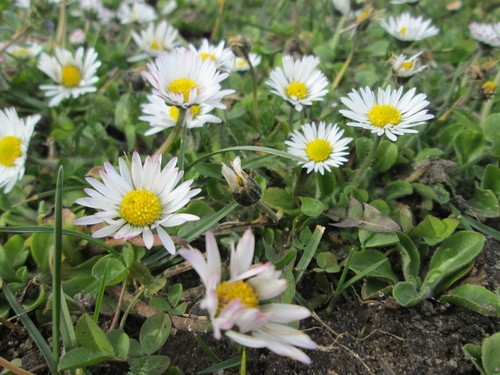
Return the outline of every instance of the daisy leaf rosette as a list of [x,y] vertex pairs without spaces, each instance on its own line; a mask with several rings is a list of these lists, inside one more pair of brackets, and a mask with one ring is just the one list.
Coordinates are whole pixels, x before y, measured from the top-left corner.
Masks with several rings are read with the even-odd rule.
[[300,60],[294,60],[293,56],[288,55],[283,57],[282,61],[283,67],[279,67],[273,70],[270,75],[270,79],[265,83],[272,88],[271,92],[281,97],[292,104],[297,111],[301,111],[305,105],[309,106],[314,101],[322,101],[328,92],[326,88],[328,84],[328,80],[324,74],[316,68],[320,62],[319,58],[312,56],[305,56]]
[[491,24],[482,23],[476,22],[472,22],[469,26],[470,33],[474,39],[482,43],[491,47],[500,47],[500,22]]
[[127,60],[130,62],[134,62],[149,58],[150,57],[156,57],[164,53],[173,49],[179,45],[178,36],[178,30],[176,29],[165,21],[162,21],[156,26],[151,22],[146,29],[141,31],[140,34],[132,31],[132,38],[140,50],[141,51]]
[[413,17],[410,13],[406,12],[396,17],[390,17],[387,19],[381,21],[381,26],[392,36],[400,41],[407,42],[419,41],[436,35],[439,33],[439,29],[433,25],[431,20],[425,19],[421,16],[417,17]]
[[340,100],[348,109],[339,110],[342,115],[354,121],[347,122],[347,125],[366,129],[380,136],[385,134],[391,141],[397,141],[397,136],[409,133],[419,133],[414,127],[424,124],[428,120],[434,118],[434,115],[427,113],[428,109],[424,109],[429,103],[425,94],[419,94],[415,95],[417,89],[413,88],[403,95],[403,87],[393,91],[389,85],[385,90],[378,88],[377,95],[368,87],[357,90],[352,90],[347,97],[342,97]]
[[55,50],[55,56],[50,56],[44,53],[41,56],[38,64],[38,68],[53,80],[56,84],[50,84],[41,85],[40,89],[45,92],[45,96],[50,98],[48,106],[53,107],[59,105],[62,101],[71,97],[76,98],[84,94],[94,92],[98,89],[94,86],[99,79],[96,75],[97,69],[101,66],[101,62],[97,60],[98,56],[97,52],[91,47],[86,51],[82,46],[73,54],[68,50],[57,48]]
[[165,228],[182,225],[186,222],[199,220],[198,216],[187,214],[180,214],[176,212],[188,204],[191,198],[199,193],[201,189],[191,189],[192,180],[185,181],[176,187],[184,173],[176,168],[177,158],[172,158],[162,170],[161,167],[161,155],[157,157],[148,156],[142,165],[139,153],[135,152],[132,157],[130,169],[123,158],[119,158],[119,168],[118,172],[110,163],[104,163],[104,170],[99,172],[102,182],[90,177],[85,179],[94,189],[85,189],[88,197],[77,199],[75,203],[98,210],[95,214],[83,217],[73,221],[77,225],[86,225],[105,224],[105,226],[93,233],[93,237],[100,238],[113,235],[115,239],[130,239],[140,235],[145,245],[149,250],[153,246],[154,240],[153,231],[156,231],[161,242],[168,252],[175,255],[175,245]]
[[225,41],[220,41],[218,45],[211,45],[207,39],[203,39],[202,43],[198,49],[192,44],[189,45],[189,49],[194,53],[200,56],[203,60],[207,59],[216,63],[217,69],[222,70],[230,70],[231,66],[232,59],[233,53],[229,48],[225,47]]
[[287,286],[287,281],[281,278],[281,272],[277,271],[271,263],[260,264],[252,266],[254,254],[255,240],[251,230],[247,230],[236,246],[231,243],[230,276],[229,280],[223,281],[221,277],[221,259],[215,238],[211,232],[206,232],[206,245],[207,259],[199,250],[191,248],[179,250],[179,254],[191,264],[202,280],[206,289],[206,295],[200,306],[208,311],[214,330],[214,337],[220,340],[222,331],[235,342],[248,347],[257,348],[266,348],[280,355],[289,357],[307,364],[311,363],[310,358],[298,348],[314,349],[318,346],[302,331],[290,327],[285,324],[306,318],[311,315],[310,311],[304,307],[290,304],[276,303],[264,303],[284,292]]
[[15,108],[7,108],[0,111],[0,188],[2,188],[4,193],[9,193],[13,188],[18,180],[24,176],[25,170],[25,164],[28,146],[36,124],[42,116],[38,115],[29,116],[24,119],[20,119]]
[[226,107],[221,101],[224,96],[234,93],[231,89],[222,90],[220,82],[228,77],[228,73],[222,73],[216,69],[216,65],[211,59],[203,59],[195,53],[185,49],[180,48],[168,53],[164,54],[156,58],[154,62],[148,64],[148,71],[142,73],[143,75],[153,87],[153,93],[164,99],[168,105],[187,108],[194,105],[206,104],[218,108],[225,109]]
[[344,157],[349,154],[347,144],[352,141],[352,138],[343,138],[344,131],[339,129],[337,124],[328,124],[321,122],[317,125],[315,122],[304,124],[300,129],[293,132],[290,140],[284,142],[288,147],[288,153],[298,156],[305,160],[298,163],[307,169],[307,174],[313,171],[323,174],[327,171],[330,172],[332,167],[339,167],[348,160]]

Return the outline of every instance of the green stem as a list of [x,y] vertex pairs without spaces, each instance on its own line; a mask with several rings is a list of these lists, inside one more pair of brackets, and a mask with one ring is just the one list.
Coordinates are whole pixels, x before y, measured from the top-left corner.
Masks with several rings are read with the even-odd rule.
[[175,140],[182,129],[182,126],[186,117],[187,109],[183,108],[180,108],[178,118],[175,126],[169,136],[158,149],[154,154],[153,157],[157,157],[157,156],[161,155],[167,151]]
[[358,186],[361,180],[364,176],[366,172],[366,170],[370,165],[375,155],[376,151],[378,147],[381,142],[382,136],[376,136],[376,138],[372,148],[367,156],[363,162],[360,168],[356,173],[353,179],[353,182]]
[[258,107],[257,94],[257,79],[255,70],[248,56],[246,56],[247,64],[248,62],[250,70],[252,77],[253,99],[253,112],[255,121],[257,126],[259,125],[260,119],[260,115]]
[[274,223],[279,221],[279,218],[273,210],[263,202],[260,199],[256,204],[257,207],[262,211],[270,216]]
[[[495,97],[494,94],[491,98],[485,101],[481,110],[480,126],[484,133],[484,129],[486,122],[486,120],[490,113],[494,102]],[[499,69],[495,78],[495,84],[497,87],[500,86],[500,71]]]
[[184,169],[185,157],[185,149],[187,134],[187,124],[185,124],[185,119],[187,111],[187,109],[182,108],[180,109],[179,110],[179,118],[178,123],[182,129],[182,134],[180,142],[179,161],[179,169],[182,170]]
[[65,39],[64,37],[66,33],[66,0],[62,0],[59,5],[59,12],[58,23],[56,31],[55,39],[53,41],[52,48],[56,47],[63,48],[64,48],[65,43]]
[[62,249],[62,239],[63,233],[62,226],[63,222],[62,213],[63,206],[62,199],[62,190],[64,175],[63,167],[61,166],[58,171],[56,187],[55,210],[54,241],[53,266],[53,271],[52,312],[52,314],[53,357],[57,365],[59,358],[60,326],[61,316],[61,271]]
[[351,62],[355,52],[358,39],[358,32],[356,32],[353,39],[352,46],[350,52],[345,61],[339,73],[336,77],[332,85],[332,89],[330,90],[334,91],[337,88],[341,81]]
[[247,359],[245,347],[242,348],[241,356],[240,375],[246,375],[247,373]]
[[290,105],[289,120],[290,131],[292,131],[294,128],[294,117],[295,109],[293,105]]
[[332,52],[333,56],[334,55],[340,39],[341,32],[345,23],[346,19],[346,16],[342,15],[340,18],[336,28],[331,42],[330,43],[330,48]]
[[138,300],[145,290],[143,287],[140,288],[130,302],[125,311],[120,322],[119,328],[123,330],[127,318],[130,312],[135,305]]

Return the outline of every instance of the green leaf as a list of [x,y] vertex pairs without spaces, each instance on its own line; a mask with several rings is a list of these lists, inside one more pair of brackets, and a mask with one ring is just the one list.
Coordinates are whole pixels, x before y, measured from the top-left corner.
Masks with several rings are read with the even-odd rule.
[[129,359],[130,368],[128,374],[129,375],[162,375],[167,370],[169,366],[171,361],[168,356],[158,355],[152,355],[154,356],[149,356],[134,358]]
[[413,194],[413,189],[412,185],[408,182],[403,180],[399,180],[391,183],[384,188],[384,193],[387,200],[393,199],[397,199],[401,197],[406,196]]
[[482,134],[475,130],[463,129],[456,137],[454,141],[455,150],[458,156],[460,163],[463,164],[483,154],[484,152],[484,140]]
[[417,225],[411,233],[412,237],[418,236],[422,236],[424,240],[428,245],[433,246],[443,241],[447,238],[453,233],[460,222],[453,218],[446,218],[442,220],[438,218],[431,215],[427,215],[422,222]]
[[380,247],[387,246],[395,244],[399,242],[398,236],[394,233],[375,233],[366,231],[359,229],[358,234],[360,242],[363,246],[368,248],[373,247]]
[[294,274],[295,278],[295,281],[298,282],[307,268],[315,253],[325,230],[325,227],[317,225],[313,233],[308,242],[303,254],[296,267],[297,271],[296,270]]
[[417,291],[417,287],[415,283],[410,281],[403,281],[405,282],[400,282],[395,285],[393,289],[393,296],[398,304],[402,306],[408,306],[413,305],[419,302],[424,299],[423,294]]
[[197,374],[207,374],[217,372],[230,368],[232,368],[240,365],[241,363],[241,357],[237,356],[206,368],[198,372]]
[[54,236],[52,234],[38,233],[34,233],[31,237],[30,247],[31,249],[31,254],[41,272],[46,274],[50,273],[50,260],[51,248],[53,245],[53,240]]
[[449,194],[446,190],[441,184],[437,184],[431,187],[420,183],[412,183],[412,185],[417,192],[426,198],[431,199],[440,204],[444,204],[448,203],[450,198]]
[[376,151],[375,156],[375,162],[373,165],[373,169],[378,172],[384,172],[389,170],[394,164],[397,158],[398,154],[398,148],[396,144],[392,142],[387,141],[383,141],[379,146]]
[[307,216],[312,217],[317,217],[321,215],[327,208],[325,204],[318,200],[312,198],[299,196],[300,197],[298,197],[301,202],[301,206],[300,208],[301,212]]
[[491,190],[496,194],[500,194],[500,168],[493,164],[489,164],[485,168],[481,184],[481,188],[487,190]]
[[124,279],[127,274],[128,270],[122,262],[115,258],[111,255],[107,255],[99,260],[94,266],[92,270],[92,275],[96,277],[97,279],[102,280],[104,276],[104,272],[106,269],[106,274],[104,283],[107,285],[115,285],[119,283]]
[[500,159],[500,133],[498,129],[498,124],[500,124],[500,113],[496,113],[488,116],[485,122],[484,127],[484,136],[486,140],[492,144],[491,150],[490,151],[493,156]]
[[482,346],[482,363],[485,371],[487,375],[497,375],[500,368],[500,332],[497,332],[484,340]]
[[363,285],[361,291],[361,297],[365,300],[370,299],[379,298],[385,295],[391,295],[392,291],[393,285],[388,285],[387,282],[379,279],[367,279]]
[[106,334],[114,349],[115,357],[121,360],[126,360],[130,349],[130,339],[128,335],[124,331],[120,329],[116,329]]
[[364,272],[368,268],[374,264],[378,262],[385,261],[375,269],[369,272],[366,276],[380,278],[388,280],[394,283],[398,281],[391,268],[390,264],[388,260],[384,254],[378,251],[374,250],[363,250],[365,251],[360,251],[353,254],[349,266],[349,268],[357,274]]
[[477,188],[474,193],[472,197],[468,202],[469,207],[472,212],[471,215],[474,216],[478,216],[488,218],[495,218],[500,216],[500,205],[495,193],[490,190],[486,190]]
[[397,247],[401,255],[403,272],[406,282],[418,277],[419,272],[420,268],[420,254],[418,250],[413,242],[405,233],[401,232],[396,232],[399,240]]
[[141,328],[139,340],[142,348],[145,354],[150,355],[160,349],[164,345],[170,334],[172,324],[169,315],[161,312],[148,318]]
[[362,163],[363,161],[368,155],[370,151],[373,147],[373,142],[370,138],[364,137],[356,137],[355,142],[356,157],[358,163]]
[[88,314],[84,313],[76,325],[75,330],[77,340],[80,345],[96,349],[103,351],[111,356],[115,355],[114,354],[114,350],[112,345],[106,335],[103,331],[92,319]]
[[105,362],[113,358],[110,354],[105,351],[92,347],[78,347],[69,351],[63,355],[59,363],[58,368],[59,371],[71,370],[72,369],[83,368]]
[[168,300],[173,307],[177,306],[181,297],[183,291],[183,287],[181,283],[178,283],[171,286],[168,291]]
[[500,317],[500,298],[499,296],[480,285],[469,284],[465,284],[454,289],[448,294],[441,297],[440,300],[464,307],[468,308],[485,316]]
[[475,366],[481,374],[482,375],[486,374],[482,365],[481,354],[481,346],[473,344],[467,344],[462,347],[462,349],[467,356],[471,359]]
[[295,207],[294,200],[291,194],[280,188],[273,187],[271,188],[267,188],[263,193],[261,198],[263,202],[275,209],[293,210]]
[[336,273],[340,271],[340,267],[335,256],[332,252],[328,251],[318,254],[318,255],[316,259],[318,266],[325,270],[328,273]]

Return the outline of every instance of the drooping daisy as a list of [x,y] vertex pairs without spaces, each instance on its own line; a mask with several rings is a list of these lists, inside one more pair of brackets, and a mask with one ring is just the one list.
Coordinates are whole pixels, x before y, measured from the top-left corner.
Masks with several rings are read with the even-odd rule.
[[131,3],[123,2],[120,6],[117,12],[117,16],[121,24],[127,24],[136,22],[141,24],[153,22],[157,17],[155,9],[150,5],[140,2],[135,2]]
[[216,65],[218,70],[229,70],[233,55],[231,50],[225,46],[225,41],[220,41],[218,45],[211,45],[206,38],[204,39],[201,45],[198,49],[190,43],[189,49],[197,54],[204,60],[206,59],[214,61]]
[[221,172],[228,184],[231,192],[236,202],[243,206],[250,206],[256,204],[260,199],[262,191],[258,183],[243,170],[241,166],[241,160],[238,155],[234,160],[230,162],[230,167],[223,163],[222,166]]
[[304,105],[312,105],[312,101],[322,101],[328,90],[324,89],[329,84],[324,74],[316,68],[320,62],[319,58],[312,56],[305,56],[300,60],[295,61],[293,57],[288,55],[282,58],[283,68],[278,67],[271,72],[270,78],[266,83],[274,89],[271,92],[290,102],[294,106],[297,111],[301,111]]
[[229,280],[223,281],[221,275],[221,259],[215,238],[211,232],[206,232],[206,260],[200,251],[192,248],[188,249],[182,249],[178,252],[182,257],[189,261],[204,283],[206,290],[206,295],[200,306],[208,311],[214,330],[214,338],[221,339],[221,331],[225,331],[225,335],[241,345],[253,348],[266,348],[278,354],[309,364],[311,360],[307,355],[297,348],[316,349],[317,345],[304,333],[285,324],[309,317],[311,313],[305,307],[289,304],[265,302],[281,294],[287,288],[287,281],[281,278],[281,272],[277,271],[271,263],[259,264],[252,267],[254,253],[255,239],[251,231],[247,230],[236,246],[231,243],[230,275]]
[[428,66],[424,65],[421,65],[419,57],[423,52],[420,52],[408,58],[405,54],[401,54],[392,58],[392,69],[395,76],[400,77],[411,77],[415,75],[423,70]]
[[59,105],[62,100],[72,97],[76,98],[84,94],[97,91],[94,85],[98,80],[96,73],[101,63],[97,60],[98,56],[95,50],[92,47],[85,52],[84,47],[79,47],[74,55],[68,50],[57,48],[55,50],[55,56],[50,56],[44,53],[41,56],[38,64],[38,68],[50,77],[57,84],[45,85],[41,85],[40,89],[45,92],[45,97],[50,97],[49,106],[53,107]]
[[0,111],[0,187],[6,193],[10,192],[20,178],[24,175],[25,169],[25,163],[29,142],[36,124],[42,116],[38,115],[30,116],[24,119],[20,119],[15,108],[7,108]]
[[304,159],[300,164],[307,169],[307,173],[313,171],[324,174],[325,170],[330,172],[332,167],[338,167],[348,160],[344,156],[349,155],[347,144],[352,141],[352,138],[342,138],[344,131],[339,129],[337,125],[329,124],[327,126],[325,122],[320,122],[318,126],[314,122],[303,125],[300,129],[293,132],[290,140],[285,142],[288,147],[288,152]]
[[134,41],[141,51],[127,60],[133,62],[149,58],[150,57],[156,57],[163,53],[172,49],[179,45],[178,36],[178,30],[176,29],[165,21],[161,21],[156,28],[153,23],[149,24],[146,30],[142,30],[140,34],[133,32],[132,37]]
[[406,12],[397,17],[391,17],[381,22],[381,26],[391,35],[395,38],[401,41],[408,42],[419,41],[436,35],[439,33],[439,29],[431,24],[431,20],[426,20],[421,16],[415,18],[410,13]]
[[141,235],[145,245],[149,250],[152,246],[154,241],[153,230],[156,231],[162,243],[171,254],[175,254],[175,246],[171,238],[164,228],[177,226],[189,221],[196,221],[200,217],[189,214],[178,214],[177,211],[189,203],[190,199],[199,193],[201,189],[191,189],[192,180],[188,180],[176,187],[184,173],[176,168],[177,158],[174,158],[161,170],[161,155],[155,158],[147,157],[143,165],[138,153],[134,152],[130,169],[123,158],[119,158],[119,172],[109,163],[104,164],[104,171],[100,172],[102,183],[91,177],[86,178],[87,182],[95,189],[85,189],[88,197],[77,199],[76,204],[100,210],[95,214],[77,219],[73,224],[80,225],[91,225],[103,223],[107,225],[93,233],[93,237],[100,238],[114,234],[114,239],[128,239]]
[[[148,122],[151,127],[144,135],[151,135],[175,126],[179,117],[179,108],[174,106],[168,106],[162,98],[153,94],[148,96],[148,103],[142,105],[142,110],[143,114],[138,118],[143,121]],[[214,107],[203,104],[200,105],[193,105],[187,109],[185,124],[188,128],[194,128],[203,126],[206,123],[220,123],[221,119],[214,115],[210,114]]]
[[500,22],[491,24],[488,24],[476,22],[472,22],[469,26],[469,29],[473,38],[478,41],[486,45],[493,47],[500,47]]
[[[246,59],[236,56],[233,55],[233,57],[228,65],[231,71],[247,71],[251,68],[250,67]],[[250,62],[254,68],[260,64],[262,60],[261,56],[255,53],[250,52],[248,55]]]
[[426,99],[426,94],[421,94],[415,95],[416,90],[415,87],[403,95],[403,87],[393,91],[389,85],[385,90],[378,88],[377,96],[369,87],[358,91],[354,90],[345,97],[341,98],[342,103],[348,107],[348,110],[339,110],[344,116],[354,121],[346,123],[350,126],[361,127],[367,129],[380,136],[384,134],[391,140],[396,141],[398,135],[402,135],[408,133],[418,133],[413,127],[424,124],[424,122],[435,117],[431,114],[427,114],[428,110],[424,109],[429,103]]
[[31,58],[39,55],[43,48],[42,46],[36,43],[32,42],[28,42],[24,45],[16,44],[10,44],[6,50],[7,56],[17,59],[23,60],[27,60]]
[[218,108],[224,109],[225,105],[221,101],[225,95],[233,94],[234,90],[221,90],[220,82],[228,77],[228,73],[223,73],[217,70],[214,62],[210,59],[204,60],[195,53],[185,49],[177,49],[156,58],[154,62],[148,64],[148,71],[143,73],[143,76],[150,82],[153,87],[153,92],[165,100],[169,106],[170,105],[187,108],[193,105],[197,105],[204,104]]

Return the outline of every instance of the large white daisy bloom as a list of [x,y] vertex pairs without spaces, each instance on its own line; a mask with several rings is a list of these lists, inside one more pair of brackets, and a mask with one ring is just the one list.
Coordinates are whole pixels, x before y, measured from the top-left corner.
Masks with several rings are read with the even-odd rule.
[[10,192],[20,178],[24,175],[25,169],[25,163],[29,142],[36,124],[42,116],[38,115],[30,116],[25,119],[20,119],[15,108],[7,108],[0,111],[0,187],[6,193]]
[[421,52],[409,57],[403,54],[393,57],[392,62],[392,69],[394,73],[397,77],[411,77],[415,75],[425,69],[428,65],[421,65],[419,58],[419,56],[423,53]]
[[164,228],[177,226],[189,221],[196,221],[200,217],[189,214],[178,214],[177,211],[189,203],[190,199],[201,191],[198,189],[191,189],[192,180],[188,180],[175,187],[181,180],[184,173],[176,168],[177,158],[174,158],[161,170],[161,155],[155,158],[147,157],[143,165],[138,153],[134,152],[130,169],[123,158],[119,158],[119,172],[109,163],[104,163],[104,171],[100,172],[102,183],[91,177],[85,178],[94,189],[85,189],[88,197],[77,199],[76,204],[100,210],[95,214],[77,219],[73,224],[80,225],[91,225],[103,223],[107,225],[93,233],[93,237],[100,238],[114,234],[114,239],[128,239],[141,235],[145,246],[149,249],[153,246],[154,236],[152,231],[156,231],[162,243],[170,254],[175,254],[175,246],[171,238]]
[[298,348],[315,349],[317,345],[304,333],[285,324],[309,317],[311,313],[305,307],[289,304],[265,302],[281,294],[287,288],[287,281],[281,278],[281,272],[277,271],[271,263],[260,264],[252,267],[254,253],[255,239],[251,231],[247,230],[236,246],[231,243],[230,278],[226,281],[221,280],[221,259],[215,238],[211,232],[206,232],[206,247],[207,259],[196,249],[182,249],[178,252],[182,257],[189,261],[204,283],[206,290],[206,295],[201,304],[202,308],[208,310],[214,331],[214,338],[221,339],[221,331],[225,331],[225,335],[242,345],[254,348],[267,348],[276,353],[309,364],[312,360]]
[[413,17],[410,13],[406,12],[397,17],[391,17],[382,21],[381,22],[381,26],[391,35],[395,38],[401,41],[408,42],[419,41],[436,35],[439,33],[439,29],[431,24],[431,20],[426,20],[421,16],[417,17]]
[[350,126],[361,127],[367,129],[380,136],[385,134],[390,140],[397,141],[397,135],[402,135],[408,133],[417,133],[418,131],[412,128],[416,126],[424,124],[427,120],[434,118],[434,115],[428,114],[428,110],[424,109],[429,103],[426,99],[426,94],[421,94],[415,95],[416,90],[415,87],[403,95],[403,87],[393,91],[389,85],[385,90],[378,88],[377,96],[368,86],[364,89],[354,90],[345,97],[341,98],[342,103],[348,107],[348,110],[340,110],[341,114],[354,121],[346,123]]
[[72,97],[76,98],[84,94],[97,91],[95,84],[98,80],[96,73],[101,64],[97,59],[98,55],[92,47],[85,52],[84,47],[79,47],[74,55],[68,50],[57,48],[55,50],[55,56],[50,56],[44,53],[41,56],[38,64],[38,68],[51,78],[57,84],[45,85],[41,85],[40,89],[45,92],[45,96],[51,98],[48,105],[52,107],[59,105],[62,100]]
[[[156,95],[152,94],[147,96],[148,103],[142,105],[142,110],[143,114],[138,118],[143,121],[148,122],[151,127],[144,135],[151,135],[175,126],[179,117],[179,108],[174,106],[168,106],[162,98]],[[185,124],[188,128],[194,128],[201,127],[206,123],[220,123],[221,119],[214,115],[210,114],[214,107],[203,104],[199,105],[193,105],[187,109]]]
[[328,82],[324,74],[316,68],[320,62],[319,58],[312,56],[305,56],[300,60],[296,60],[291,56],[283,56],[283,68],[278,67],[271,72],[270,79],[265,83],[272,88],[271,92],[282,97],[293,105],[297,111],[301,111],[304,105],[312,105],[312,101],[322,101],[329,90],[326,89]]
[[149,58],[150,57],[156,57],[167,51],[169,51],[179,45],[178,36],[178,30],[176,29],[165,21],[161,21],[156,28],[153,22],[149,24],[146,30],[142,30],[140,34],[133,32],[132,37],[134,41],[141,51],[127,60],[133,62]]
[[487,45],[494,47],[500,47],[500,22],[492,24],[488,24],[476,22],[472,22],[469,26],[469,29],[473,38],[478,41]]
[[191,44],[189,46],[190,50],[199,55],[203,60],[207,59],[215,62],[217,69],[222,70],[230,70],[233,54],[229,48],[225,47],[225,41],[220,41],[218,45],[213,45],[209,44],[208,40],[204,39],[201,45],[198,49]]
[[[228,65],[229,69],[232,71],[239,71],[237,72],[247,71],[251,68],[250,67],[246,59],[236,56],[233,55]],[[250,62],[254,68],[260,64],[262,60],[261,56],[255,53],[251,52],[248,55]]]
[[150,82],[153,87],[153,93],[161,97],[170,105],[186,108],[195,105],[204,104],[218,108],[225,109],[225,105],[221,101],[224,96],[230,94],[234,93],[234,90],[221,90],[220,82],[228,77],[228,73],[223,73],[217,70],[214,62],[210,59],[203,59],[194,52],[184,49],[176,49],[169,53],[163,54],[147,65],[149,70],[143,73],[143,76]]
[[307,173],[314,171],[324,174],[325,170],[330,172],[332,167],[338,167],[348,160],[344,156],[349,155],[347,144],[352,141],[352,138],[342,138],[344,131],[339,129],[337,125],[329,124],[327,126],[325,122],[320,122],[318,126],[314,122],[310,124],[304,124],[300,129],[293,132],[290,140],[285,142],[288,147],[288,152],[304,159],[300,164],[307,169]]
[[11,44],[7,47],[6,52],[8,57],[23,60],[27,60],[31,58],[39,55],[43,48],[42,46],[36,43],[32,42],[28,42],[23,45],[17,44]]
[[150,5],[140,2],[135,2],[131,3],[123,2],[120,6],[117,12],[117,16],[121,24],[127,24],[136,22],[139,23],[149,23],[155,20],[157,17],[155,9]]

